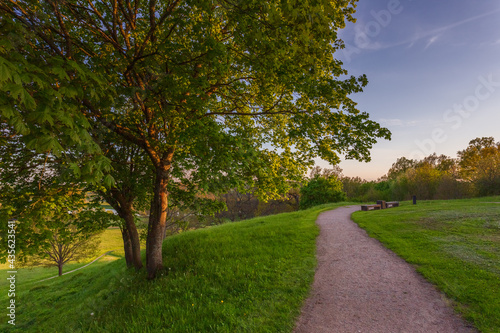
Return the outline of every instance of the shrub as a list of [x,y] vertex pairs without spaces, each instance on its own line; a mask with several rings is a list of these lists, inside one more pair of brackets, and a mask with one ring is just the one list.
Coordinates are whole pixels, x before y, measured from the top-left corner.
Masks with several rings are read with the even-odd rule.
[[331,177],[325,178],[317,175],[310,180],[306,185],[301,188],[300,192],[301,196],[299,205],[300,209],[304,209],[321,204],[337,202],[346,200],[346,195],[343,191],[343,186],[340,180],[334,175],[329,176]]

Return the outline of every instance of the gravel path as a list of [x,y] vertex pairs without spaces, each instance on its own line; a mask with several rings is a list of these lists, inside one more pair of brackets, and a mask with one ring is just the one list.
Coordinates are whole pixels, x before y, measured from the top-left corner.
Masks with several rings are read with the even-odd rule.
[[294,332],[319,333],[323,332],[334,333],[404,333],[431,333],[435,332],[448,333],[477,332],[455,314],[442,294],[420,276],[413,267],[384,247],[376,240],[370,237],[350,219],[350,215],[360,208],[357,206],[341,208],[323,213],[316,219],[321,231],[317,241],[317,252],[318,264],[311,293],[303,308]]

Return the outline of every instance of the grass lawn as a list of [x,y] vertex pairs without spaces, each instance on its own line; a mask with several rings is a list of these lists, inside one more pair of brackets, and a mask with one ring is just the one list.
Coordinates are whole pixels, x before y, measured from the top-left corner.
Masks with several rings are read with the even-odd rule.
[[471,200],[419,201],[416,206],[406,201],[401,207],[384,210],[354,213],[352,218],[373,237],[378,239],[387,247],[416,267],[417,271],[447,294],[454,303],[457,310],[483,332],[500,332],[500,197],[491,197]]
[[[0,324],[0,332],[8,327],[10,331],[25,332],[291,332],[303,301],[307,297],[314,275],[316,263],[315,240],[319,232],[314,220],[320,212],[338,207],[339,204],[320,206],[308,210],[265,217],[187,232],[167,238],[164,244],[164,270],[155,281],[146,281],[144,271],[137,272],[125,269],[124,259],[108,262],[100,261],[75,273],[43,282],[18,281],[16,295],[16,328],[10,327],[5,320]],[[0,295],[0,304],[7,304],[6,292]]]

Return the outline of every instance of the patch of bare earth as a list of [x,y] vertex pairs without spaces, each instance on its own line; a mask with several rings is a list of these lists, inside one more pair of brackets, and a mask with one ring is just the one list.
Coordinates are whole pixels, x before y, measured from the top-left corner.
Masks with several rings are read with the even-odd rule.
[[323,213],[318,218],[317,223],[321,230],[317,242],[317,251],[318,265],[311,293],[303,308],[294,332],[299,333],[305,332],[316,333],[326,332],[331,333],[379,333],[429,333],[436,332],[445,333],[478,332],[459,317],[450,306],[443,294],[416,272],[414,268],[382,245],[376,240],[370,237],[350,219],[350,215],[360,208],[356,207],[345,207]]

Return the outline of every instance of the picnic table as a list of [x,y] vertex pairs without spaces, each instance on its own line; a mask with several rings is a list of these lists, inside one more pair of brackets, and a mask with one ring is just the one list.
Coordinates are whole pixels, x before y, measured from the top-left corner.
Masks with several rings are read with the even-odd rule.
[[399,207],[399,202],[397,201],[393,201],[387,202],[382,200],[378,200],[376,204],[368,205],[361,205],[361,209],[362,211],[377,210],[391,208],[395,207]]

